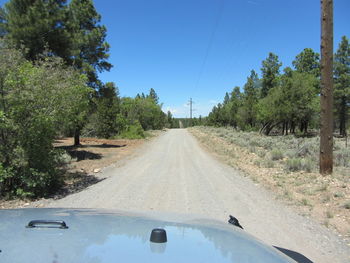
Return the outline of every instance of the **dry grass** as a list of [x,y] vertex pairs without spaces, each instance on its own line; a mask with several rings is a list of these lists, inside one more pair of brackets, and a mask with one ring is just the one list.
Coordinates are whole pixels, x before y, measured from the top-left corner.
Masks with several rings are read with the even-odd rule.
[[335,163],[334,175],[322,176],[318,173],[319,138],[297,138],[293,136],[276,136],[266,137],[254,132],[238,132],[229,128],[196,127],[189,130],[205,146],[230,165],[240,169],[254,181],[263,185],[268,189],[276,193],[276,197],[293,206],[298,210],[300,214],[312,217],[328,227],[336,229],[344,238],[350,238],[350,147],[346,148],[344,140],[340,139],[335,139],[334,159]]

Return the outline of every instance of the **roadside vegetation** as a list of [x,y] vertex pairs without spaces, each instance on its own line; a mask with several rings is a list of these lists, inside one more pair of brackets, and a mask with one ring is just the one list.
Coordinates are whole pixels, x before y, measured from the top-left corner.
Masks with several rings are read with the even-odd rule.
[[[296,56],[293,62],[293,68],[286,66],[281,74],[282,64],[276,54],[270,53],[262,63],[260,79],[257,72],[253,69],[247,78],[247,82],[242,88],[236,87],[229,93],[225,94],[223,102],[216,105],[209,114],[205,121],[205,125],[231,127],[245,131],[257,131],[265,135],[286,135],[290,134],[301,135],[307,135],[311,132],[319,130],[320,106],[320,67],[319,54],[306,47],[301,53]],[[334,57],[334,111],[335,129],[339,136],[346,137],[349,125],[350,89],[350,45],[347,37],[343,36]]]
[[238,131],[232,128],[220,128],[199,126],[190,128],[191,133],[207,148],[230,165],[241,170],[254,181],[264,186],[275,193],[276,197],[297,208],[304,216],[312,216],[328,227],[333,227],[346,238],[350,238],[350,212],[349,208],[350,192],[350,146],[346,146],[346,138],[336,138],[334,151],[335,161],[335,170],[333,175],[321,176],[318,171],[319,137],[297,137],[293,135],[283,136],[268,136],[262,135],[257,132],[248,132]]
[[125,138],[136,139],[145,138],[148,130],[161,129],[172,126],[174,122],[170,112],[166,115],[162,110],[162,106],[154,89],[150,89],[148,94],[138,94],[134,97],[120,97],[116,83],[103,83],[98,77],[98,72],[107,71],[113,66],[108,62],[109,52],[109,45],[106,41],[107,28],[100,24],[101,16],[97,13],[92,0],[67,0],[33,1],[10,0],[0,8],[0,198],[34,198],[52,195],[65,184],[63,178],[71,159],[67,157],[66,150],[54,147],[54,141],[61,137],[74,137],[73,147],[80,147],[80,137],[113,138]]

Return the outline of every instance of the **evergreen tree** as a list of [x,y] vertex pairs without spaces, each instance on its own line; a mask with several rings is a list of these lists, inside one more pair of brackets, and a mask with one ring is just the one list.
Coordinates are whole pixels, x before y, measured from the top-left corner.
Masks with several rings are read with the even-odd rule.
[[153,88],[151,88],[148,96],[150,98],[156,103],[154,104],[158,104],[159,103],[159,99],[158,96]]
[[307,73],[312,74],[318,77],[319,77],[320,73],[320,67],[319,54],[315,52],[310,48],[305,48],[301,53],[297,55],[295,59],[292,63],[298,73]]
[[99,24],[101,20],[101,16],[97,13],[92,0],[72,0],[69,4],[67,14],[66,28],[70,39],[69,56],[67,59],[68,63],[81,70],[88,76],[90,87],[98,88],[100,84],[98,79],[97,72],[108,71],[112,66],[107,60],[109,56],[109,44],[105,41],[107,28],[104,26]]
[[119,107],[119,94],[118,89],[113,82],[108,82],[99,90],[98,97],[96,101],[97,106],[96,113],[97,121],[96,125],[97,131],[97,137],[109,138],[116,135],[119,131],[117,125],[116,117],[120,110]]
[[228,104],[230,100],[230,97],[227,91],[225,94],[225,95],[223,103],[224,105]]
[[3,33],[11,44],[18,48],[25,47],[26,49],[26,58],[30,60],[34,60],[38,59],[38,55],[42,54],[46,49],[50,49],[52,55],[59,56],[66,59],[69,55],[69,36],[66,31],[64,21],[66,17],[66,0],[11,0],[5,4],[3,11],[2,19],[0,20]]
[[334,94],[335,100],[335,109],[338,116],[339,122],[339,129],[342,136],[346,136],[346,125],[349,113],[350,97],[350,46],[349,41],[346,36],[343,36],[340,44],[336,53],[334,57],[334,68],[335,90]]
[[270,52],[268,58],[262,62],[262,69],[261,67],[262,75],[262,82],[261,97],[263,98],[267,96],[270,89],[277,86],[278,82],[279,70],[282,64],[283,63],[279,63],[278,56]]
[[237,128],[238,124],[238,112],[239,108],[241,105],[241,99],[242,95],[238,86],[236,86],[232,91],[230,96],[229,107],[229,125],[235,128]]
[[288,128],[288,123],[293,133],[296,123],[300,124],[300,130],[305,133],[307,132],[308,125],[313,116],[319,111],[319,104],[317,94],[314,88],[315,84],[318,81],[316,77],[307,73],[292,72],[290,68],[286,68],[284,74],[281,78],[279,85],[270,90],[269,95],[258,102],[258,118],[262,124],[261,132],[268,135],[274,127],[282,125],[284,133]]
[[245,85],[244,86],[244,90],[242,106],[240,110],[240,120],[243,127],[249,125],[251,128],[255,126],[257,111],[257,105],[259,98],[260,89],[258,76],[256,72],[252,70],[250,75],[247,79],[247,81]]

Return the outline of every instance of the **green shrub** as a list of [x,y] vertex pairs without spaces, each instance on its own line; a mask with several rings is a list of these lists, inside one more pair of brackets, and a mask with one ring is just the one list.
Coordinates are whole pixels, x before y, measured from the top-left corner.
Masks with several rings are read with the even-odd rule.
[[268,159],[264,161],[264,166],[267,168],[273,168],[274,166],[274,162],[272,160]]
[[298,171],[302,169],[302,162],[300,158],[291,158],[293,159],[288,159],[286,162],[286,167],[285,167],[287,171]]
[[264,158],[266,156],[266,152],[263,150],[261,150],[257,152],[257,154],[260,158]]
[[289,149],[291,150],[287,150],[285,153],[285,156],[289,158],[290,159],[298,157],[296,156],[298,155],[296,150]]
[[249,143],[251,147],[252,146],[255,147],[260,146],[259,141],[258,139],[254,138],[252,138]]
[[311,172],[312,171],[314,166],[313,162],[310,159],[292,158],[286,161],[285,169],[288,171],[298,171],[303,170],[307,172]]
[[249,146],[248,149],[251,153],[256,153],[256,148],[253,146]]
[[307,158],[303,159],[302,158],[301,165],[301,169],[307,172],[311,172],[313,169],[314,165],[312,161],[313,160],[311,160]]
[[338,166],[350,167],[350,148],[343,148],[339,150],[334,152],[334,157],[335,165]]
[[274,160],[278,160],[283,159],[284,155],[283,157],[283,152],[281,150],[277,149],[273,149],[270,154],[271,155],[271,159]]
[[259,160],[255,160],[254,162],[254,166],[255,165],[259,167],[261,167],[261,161]]
[[145,138],[145,134],[143,129],[142,128],[141,124],[137,121],[133,123],[135,124],[127,125],[127,126],[125,130],[120,133],[119,138],[132,139],[140,139]]
[[336,198],[340,198],[345,196],[343,192],[336,192],[336,194],[335,192],[333,196]]
[[[0,140],[0,195],[9,198],[14,196],[29,197],[47,196],[55,190],[60,185],[60,152],[54,149],[53,144],[56,135],[66,127],[73,126],[83,119],[86,115],[89,102],[89,96],[92,90],[86,84],[86,78],[78,72],[64,65],[58,58],[48,57],[34,64],[24,59],[19,52],[5,48],[0,43],[0,85],[3,92],[0,114],[0,129],[2,133]],[[3,105],[10,105],[4,108]]]

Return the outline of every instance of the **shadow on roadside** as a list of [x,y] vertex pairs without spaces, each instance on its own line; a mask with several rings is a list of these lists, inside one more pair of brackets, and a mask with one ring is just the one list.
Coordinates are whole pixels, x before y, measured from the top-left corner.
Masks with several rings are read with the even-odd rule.
[[60,199],[65,197],[71,194],[79,192],[84,190],[88,187],[99,182],[103,181],[105,178],[97,178],[96,176],[88,174],[84,172],[66,172],[64,180],[65,182],[62,187],[51,196],[51,198],[56,199]]
[[94,148],[92,147],[99,148],[118,148],[125,147],[128,145],[126,144],[118,145],[108,144],[92,145],[85,145],[87,144],[83,145],[83,147],[90,147]]
[[294,260],[299,263],[313,263],[313,261],[312,261],[303,255],[297,252],[283,248],[278,247],[274,246],[274,248],[278,249],[281,252]]
[[103,155],[95,153],[89,151],[81,150],[67,150],[67,152],[72,158],[76,158],[78,160],[76,161],[87,160],[92,160],[101,159]]

